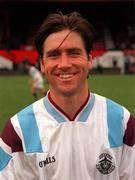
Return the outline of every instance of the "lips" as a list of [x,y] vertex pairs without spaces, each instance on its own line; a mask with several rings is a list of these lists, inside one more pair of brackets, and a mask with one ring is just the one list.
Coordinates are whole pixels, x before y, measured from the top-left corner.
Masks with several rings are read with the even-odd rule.
[[71,78],[75,75],[73,74],[61,74],[57,76],[60,77],[58,78],[65,79]]

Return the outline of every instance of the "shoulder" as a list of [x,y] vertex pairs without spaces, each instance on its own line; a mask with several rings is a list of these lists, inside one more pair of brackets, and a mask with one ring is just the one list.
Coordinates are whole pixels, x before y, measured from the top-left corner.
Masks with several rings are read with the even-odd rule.
[[120,125],[121,123],[121,127],[123,126],[124,129],[126,129],[127,123],[130,116],[130,112],[122,105],[117,102],[116,102],[113,100],[103,96],[97,95],[96,94],[96,98],[98,102],[100,102],[101,105],[102,103],[103,108],[106,113],[106,116],[108,123],[113,122],[110,124],[116,124],[117,127],[119,123]]
[[[17,132],[19,132],[21,126],[23,126],[23,124],[26,124],[27,127],[27,124],[30,128],[31,122],[32,122],[36,120],[36,115],[39,110],[40,112],[40,109],[42,109],[44,105],[43,102],[43,98],[31,104],[20,111],[10,118],[7,122],[5,126],[4,131],[7,132],[6,135],[9,131],[12,132],[13,132],[14,129]],[[19,135],[20,137],[20,134]]]
[[12,152],[22,151],[23,149],[22,145],[22,141],[23,141],[29,137],[31,133],[31,136],[33,136],[37,129],[37,120],[36,116],[39,111],[40,113],[40,109],[42,109],[43,103],[43,98],[39,100],[30,105],[23,109],[8,120],[3,131],[1,135],[2,141],[4,141],[12,150]]
[[[105,104],[106,108],[106,113],[108,125],[109,129],[111,129],[111,133],[115,135],[119,135],[121,131],[121,137],[125,136],[122,139],[124,144],[125,144],[131,147],[135,147],[135,118],[129,111],[129,110],[122,105],[110,99],[99,95],[95,95],[98,101],[99,101]],[[118,139],[118,136],[117,137]]]
[[120,115],[124,117],[125,115],[127,119],[128,117],[129,119],[130,113],[124,106],[117,102],[109,98],[99,95],[95,94],[96,100],[101,103],[104,104],[105,104],[106,110],[108,114],[115,115]]
[[18,119],[19,123],[23,122],[22,121],[26,123],[30,122],[31,121],[36,119],[36,116],[39,111],[40,113],[40,109],[44,108],[43,100],[44,98],[41,99],[31,104],[23,109],[19,112],[13,117],[11,118],[12,120],[17,119]]

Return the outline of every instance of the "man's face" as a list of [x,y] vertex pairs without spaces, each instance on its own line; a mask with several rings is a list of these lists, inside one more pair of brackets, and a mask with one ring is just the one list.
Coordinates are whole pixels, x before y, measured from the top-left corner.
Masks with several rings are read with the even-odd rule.
[[62,30],[62,31],[54,33],[48,36],[43,45],[43,59],[41,63],[41,69],[43,73],[45,73],[47,79],[48,79],[50,87],[50,91],[55,94],[70,96],[76,93],[80,93],[86,91],[84,90],[88,91],[88,87],[87,78],[89,71],[91,68],[91,56],[88,57],[85,50],[83,41],[80,35],[76,32],[70,32],[70,30]]

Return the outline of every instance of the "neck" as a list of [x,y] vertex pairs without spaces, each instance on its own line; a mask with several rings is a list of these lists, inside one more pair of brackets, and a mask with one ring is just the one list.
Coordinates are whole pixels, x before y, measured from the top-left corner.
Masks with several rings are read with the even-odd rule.
[[57,95],[57,96],[53,93],[50,91],[50,97],[54,103],[55,104],[63,111],[64,111],[64,112],[71,120],[74,119],[74,118],[83,105],[87,102],[89,96],[89,92],[88,90],[86,91],[81,94],[80,93],[70,96],[61,96]]

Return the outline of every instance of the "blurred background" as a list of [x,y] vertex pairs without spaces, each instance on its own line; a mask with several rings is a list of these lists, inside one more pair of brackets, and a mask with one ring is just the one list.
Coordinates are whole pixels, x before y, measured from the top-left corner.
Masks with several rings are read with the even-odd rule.
[[[4,0],[0,0],[0,132],[5,123],[5,121],[21,109],[34,101],[30,93],[28,82],[29,76],[24,70],[23,62],[27,59],[32,65],[38,66],[38,55],[33,42],[33,38],[37,30],[44,19],[48,14],[60,11],[67,13],[74,11],[78,11],[87,19],[92,23],[95,29],[95,37],[92,54],[93,58],[93,66],[94,66],[89,79],[89,83],[90,89],[94,92],[108,97],[127,107],[134,116],[135,114],[135,0],[55,0]],[[45,89],[48,89],[48,85],[45,79]]]

